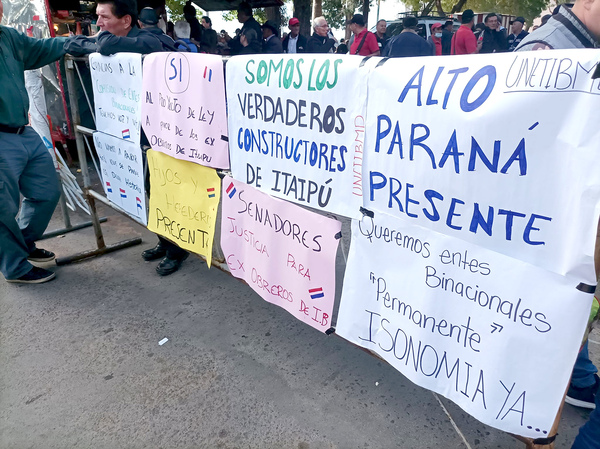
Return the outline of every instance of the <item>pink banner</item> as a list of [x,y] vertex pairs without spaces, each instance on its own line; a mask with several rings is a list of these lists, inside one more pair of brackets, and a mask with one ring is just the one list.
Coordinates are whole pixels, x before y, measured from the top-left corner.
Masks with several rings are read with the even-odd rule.
[[215,168],[229,168],[229,162],[223,62],[220,56],[203,54],[181,53],[152,53],[144,59],[143,72],[142,125],[145,133],[153,150],[159,151],[176,158]]
[[248,185],[226,176],[223,180],[221,244],[229,269],[233,275],[246,281],[264,300],[282,307],[298,319],[323,332],[330,328],[335,294],[335,259],[338,242],[336,238],[342,228],[340,222],[309,211],[290,203],[269,196]]

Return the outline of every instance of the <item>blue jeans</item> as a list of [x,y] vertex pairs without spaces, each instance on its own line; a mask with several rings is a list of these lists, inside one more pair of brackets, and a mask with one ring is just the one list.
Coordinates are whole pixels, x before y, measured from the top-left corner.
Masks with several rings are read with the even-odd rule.
[[600,449],[600,392],[596,396],[596,409],[591,412],[588,422],[581,427],[573,445],[572,449]]
[[[43,234],[51,218],[60,196],[59,182],[50,154],[37,133],[27,126],[22,134],[0,133],[0,207],[0,270],[6,279],[16,279],[27,273],[32,267],[26,257],[36,248],[35,243]],[[24,196],[18,220],[16,216],[19,209],[20,192]]]
[[575,363],[572,375],[571,382],[572,385],[578,388],[585,388],[595,384],[595,379],[594,374],[598,371],[594,364],[591,361],[589,357],[588,346],[587,340],[579,353]]

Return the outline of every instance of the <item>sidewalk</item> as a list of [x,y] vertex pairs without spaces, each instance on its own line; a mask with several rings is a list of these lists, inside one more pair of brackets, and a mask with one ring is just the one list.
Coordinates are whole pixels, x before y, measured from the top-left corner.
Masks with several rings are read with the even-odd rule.
[[[506,434],[482,424],[449,401],[415,385],[390,366],[334,335],[328,337],[292,318],[287,312],[262,300],[248,286],[217,268],[209,269],[198,257],[190,257],[178,272],[163,279],[154,272],[156,263],[145,263],[139,252],[154,245],[157,239],[144,228],[100,205],[100,214],[110,219],[102,225],[107,244],[142,235],[144,244],[76,264],[55,268],[57,279],[44,285],[13,285],[0,282],[0,449],[128,448],[286,448],[309,449],[332,448],[524,448],[523,444]],[[41,242],[41,246],[63,256],[94,248],[93,230],[89,228]],[[589,413],[566,405],[555,448],[568,448]],[[600,343],[589,344],[594,362],[600,362]],[[63,227],[58,211],[48,230]],[[81,215],[72,217],[74,223],[88,219]],[[165,337],[170,340],[160,347],[157,343]],[[600,342],[597,330],[591,340]]]

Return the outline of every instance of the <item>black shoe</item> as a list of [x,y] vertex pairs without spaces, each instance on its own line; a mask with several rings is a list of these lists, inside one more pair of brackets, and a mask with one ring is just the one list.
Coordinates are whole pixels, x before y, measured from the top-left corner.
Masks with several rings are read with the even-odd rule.
[[159,242],[154,248],[148,249],[142,252],[141,257],[146,261],[151,261],[159,259],[165,257],[166,253],[166,250]]
[[35,284],[44,283],[51,280],[55,278],[55,273],[51,271],[41,268],[33,266],[29,272],[22,276],[16,279],[8,280],[6,282],[12,283],[16,283]]
[[176,259],[172,259],[168,257],[164,257],[160,262],[156,268],[157,273],[161,276],[166,276],[171,274],[177,271],[180,267],[184,260],[188,258],[189,254],[190,253],[186,253],[185,255],[180,258]]
[[52,262],[55,258],[55,254],[47,250],[39,248],[37,248],[28,255],[28,260],[32,262]]
[[596,408],[595,401],[595,397],[600,387],[600,378],[594,373],[595,380],[595,384],[591,386],[583,388],[578,388],[572,385],[570,385],[565,401],[565,402],[574,406],[593,410]]

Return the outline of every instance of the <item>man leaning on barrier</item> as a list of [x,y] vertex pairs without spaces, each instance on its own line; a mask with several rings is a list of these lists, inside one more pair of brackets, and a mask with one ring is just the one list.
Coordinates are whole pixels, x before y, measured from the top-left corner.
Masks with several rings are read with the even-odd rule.
[[75,51],[83,53],[88,53],[98,52],[103,55],[111,55],[118,52],[128,52],[146,54],[163,50],[163,46],[159,38],[149,31],[140,28],[138,23],[137,4],[135,0],[98,0],[96,8],[97,24],[101,31],[95,36],[91,38],[84,36],[76,36],[74,40],[67,45],[67,52]]
[[[12,28],[0,25],[0,52],[2,59],[0,66],[0,84],[3,88],[0,92],[0,270],[8,282],[33,284],[46,282],[56,277],[54,272],[34,266],[30,262],[51,262],[56,257],[53,253],[36,247],[35,241],[40,239],[51,218],[60,196],[60,186],[51,155],[37,133],[28,124],[29,101],[24,79],[24,71],[42,67],[57,60],[65,54],[65,49],[73,38],[62,37],[46,39],[36,39],[28,37]],[[20,194],[24,197],[18,219],[14,218],[19,210]],[[0,0],[0,24],[3,16],[3,4]]]
[[[137,6],[135,0],[98,0],[96,12],[98,16],[97,23],[101,30],[97,39],[97,45],[99,53],[107,55],[122,52],[131,52],[145,54],[163,51],[169,51],[169,46],[165,47],[155,35],[146,30],[137,28]],[[157,273],[162,276],[171,274],[179,269],[184,260],[188,257],[189,253],[163,237],[158,236],[159,242],[155,247],[142,252],[142,258],[147,261],[162,259],[156,268]],[[93,39],[86,38],[80,38],[78,42],[88,46],[88,50],[93,51],[93,46],[88,45]],[[147,140],[143,134],[142,145],[147,144]]]

